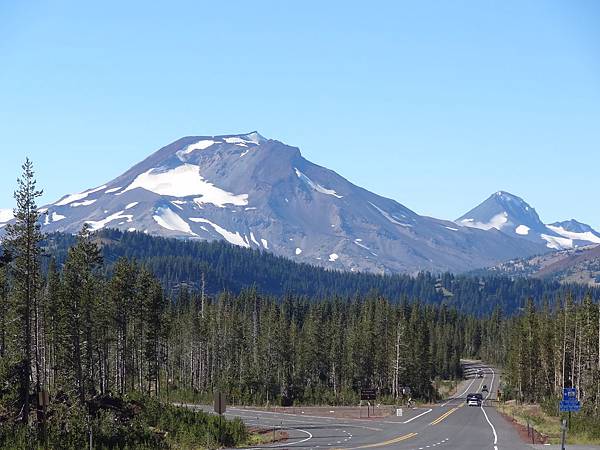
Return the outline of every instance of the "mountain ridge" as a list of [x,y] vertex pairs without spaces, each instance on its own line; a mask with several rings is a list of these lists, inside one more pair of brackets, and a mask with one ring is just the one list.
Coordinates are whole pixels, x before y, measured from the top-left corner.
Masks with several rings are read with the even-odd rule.
[[264,250],[298,261],[340,270],[392,273],[442,272],[447,271],[459,272],[492,265],[501,261],[543,253],[549,250],[543,241],[521,239],[491,227],[484,230],[466,226],[457,226],[455,222],[422,216],[394,200],[380,196],[352,183],[332,170],[317,165],[305,159],[298,148],[262,136],[256,131],[250,133],[212,136],[185,136],[159,149],[107,183],[78,193],[66,195],[43,207],[43,231],[77,233],[86,222],[94,231],[108,227],[168,237],[207,240],[224,240],[239,246]]

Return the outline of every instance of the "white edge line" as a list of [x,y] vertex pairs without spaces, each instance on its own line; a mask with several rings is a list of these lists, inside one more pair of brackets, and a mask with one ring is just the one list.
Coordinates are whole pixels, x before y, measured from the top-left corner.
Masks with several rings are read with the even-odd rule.
[[302,429],[296,428],[291,428],[293,429],[307,434],[309,436],[308,437],[301,440],[296,441],[292,442],[288,442],[281,444],[268,446],[258,447],[250,447],[247,449],[241,449],[243,450],[247,450],[263,448],[274,448],[285,447],[299,444],[307,441],[313,438],[313,435],[308,431]]
[[432,409],[428,409],[428,410],[406,421],[400,423],[405,424],[406,424],[411,422],[416,419],[426,414],[427,414],[432,411]]
[[[486,420],[492,429],[494,437],[494,444],[495,450],[497,450],[497,446],[496,445],[498,440],[497,435],[495,428],[489,419],[487,414],[483,406],[484,402],[483,401],[480,407],[482,411],[484,414]],[[491,389],[493,389],[493,386],[495,374],[492,368],[492,381],[490,387],[490,389],[485,399],[487,401],[489,397],[491,394]]]

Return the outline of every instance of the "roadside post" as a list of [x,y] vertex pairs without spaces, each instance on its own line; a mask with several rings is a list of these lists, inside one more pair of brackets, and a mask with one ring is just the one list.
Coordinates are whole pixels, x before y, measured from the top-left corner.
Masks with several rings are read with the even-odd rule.
[[562,436],[562,449],[564,449],[564,443],[566,428],[570,429],[571,421],[571,412],[580,412],[581,405],[577,397],[577,389],[573,387],[563,388],[563,398],[560,402],[559,407],[560,412],[568,412],[569,415],[567,423],[563,430]]
[[47,390],[41,389],[38,393],[38,421],[41,425],[42,435],[42,439],[44,443],[44,447],[48,446],[47,445],[46,426],[46,415],[47,417],[46,411],[49,404],[49,395]]
[[[367,407],[368,417],[369,419],[369,415],[370,401],[376,400],[376,390],[372,388],[363,388],[365,389],[361,389],[361,401],[365,400],[366,402],[367,400]],[[374,410],[373,408],[373,412],[374,414]]]
[[221,444],[222,442],[223,435],[222,430],[222,415],[226,410],[226,396],[223,392],[217,391],[214,395],[214,410],[219,416],[219,440]]
[[561,432],[562,430],[561,437],[561,450],[565,450],[565,438],[567,426],[566,421],[566,419],[563,419],[561,423]]

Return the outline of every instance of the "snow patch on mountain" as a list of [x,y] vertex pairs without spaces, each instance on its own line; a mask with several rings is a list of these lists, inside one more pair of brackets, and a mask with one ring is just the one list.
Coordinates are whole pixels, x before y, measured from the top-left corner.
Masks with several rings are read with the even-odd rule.
[[268,241],[266,239],[262,238],[260,239],[262,244],[265,249],[266,249],[270,248],[268,246]]
[[176,156],[181,160],[179,161],[186,162],[186,156],[193,152],[197,150],[203,150],[215,144],[215,140],[202,140],[190,145],[189,145],[184,149],[176,152]]
[[97,192],[107,187],[104,185],[99,187],[85,191],[80,193],[72,194],[66,196],[54,204],[56,206],[64,206],[77,201],[81,200],[85,198],[90,194]]
[[471,218],[462,219],[459,223],[464,226],[484,230],[489,230],[495,228],[501,230],[503,225],[508,221],[507,217],[508,215],[505,211],[492,217],[489,222],[478,222]]
[[339,257],[340,256],[335,253],[333,253],[329,255],[329,262],[335,262]]
[[127,222],[132,222],[133,218],[133,215],[129,215],[123,214],[124,210],[120,211],[110,215],[104,219],[96,221],[90,220],[84,222],[89,224],[91,231],[95,231],[105,227],[109,223],[119,219],[126,219]]
[[239,232],[234,233],[206,219],[202,218],[190,218],[189,220],[194,222],[201,223],[205,223],[213,227],[214,230],[219,234],[226,240],[232,244],[246,248],[250,247],[248,243],[243,239]]
[[568,239],[573,240],[577,240],[588,241],[592,243],[596,243],[600,244],[600,238],[591,231],[581,232],[577,232],[569,231],[559,226],[547,225],[547,227],[556,233]]
[[377,206],[371,202],[369,202],[373,207],[389,221],[397,225],[405,227],[411,227],[412,225],[406,223],[400,222],[398,218],[390,214]]
[[300,255],[302,253],[302,249],[300,248],[296,248],[295,253],[296,255]]
[[120,190],[121,189],[123,188],[119,186],[120,187],[116,187],[112,188],[106,190],[105,193],[110,194],[108,193],[113,193]]
[[296,168],[294,168],[297,176],[308,185],[313,189],[318,192],[328,195],[333,196],[340,199],[344,197],[340,195],[334,190],[328,189],[313,181],[306,175]]
[[258,246],[260,247],[260,245],[256,239],[253,233],[254,232],[250,232],[250,237],[253,243],[254,243]]
[[169,208],[165,207],[160,207],[162,208],[157,208],[156,212],[153,216],[153,219],[162,227],[172,231],[180,231],[192,235],[197,235],[193,233],[188,223],[183,220],[179,215],[174,212]]
[[543,233],[539,236],[548,243],[545,245],[549,248],[559,250],[573,247],[573,242],[571,239],[554,236],[548,235]]
[[127,204],[125,208],[126,210],[134,207],[140,203],[138,202],[132,202],[128,204]]
[[71,207],[88,206],[96,202],[98,200],[96,199],[92,199],[90,200],[86,200],[78,202],[74,202],[70,204]]
[[137,188],[141,188],[157,194],[175,197],[185,197],[195,195],[201,195],[193,201],[200,205],[206,203],[210,203],[222,208],[227,204],[232,204],[238,206],[243,206],[248,204],[248,194],[242,194],[236,195],[219,188],[204,179],[200,174],[200,166],[185,163],[172,169],[153,168],[137,176],[134,180],[123,192],[130,191]]
[[520,235],[526,235],[529,233],[530,229],[531,228],[525,225],[520,225],[516,227],[515,232]]

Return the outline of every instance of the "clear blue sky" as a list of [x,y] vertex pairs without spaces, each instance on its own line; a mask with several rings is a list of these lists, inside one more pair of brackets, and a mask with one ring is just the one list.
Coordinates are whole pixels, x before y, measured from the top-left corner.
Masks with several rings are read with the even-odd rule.
[[306,158],[332,169],[361,186],[397,200],[419,213],[453,220],[497,190],[507,190],[528,200],[547,222],[575,217],[600,229],[600,1],[417,1],[411,2],[289,1],[163,1],[0,1],[0,207],[13,207],[12,194],[20,164],[26,155],[34,160],[46,202],[108,181],[160,147],[184,135],[207,135],[254,131],[299,147]]

